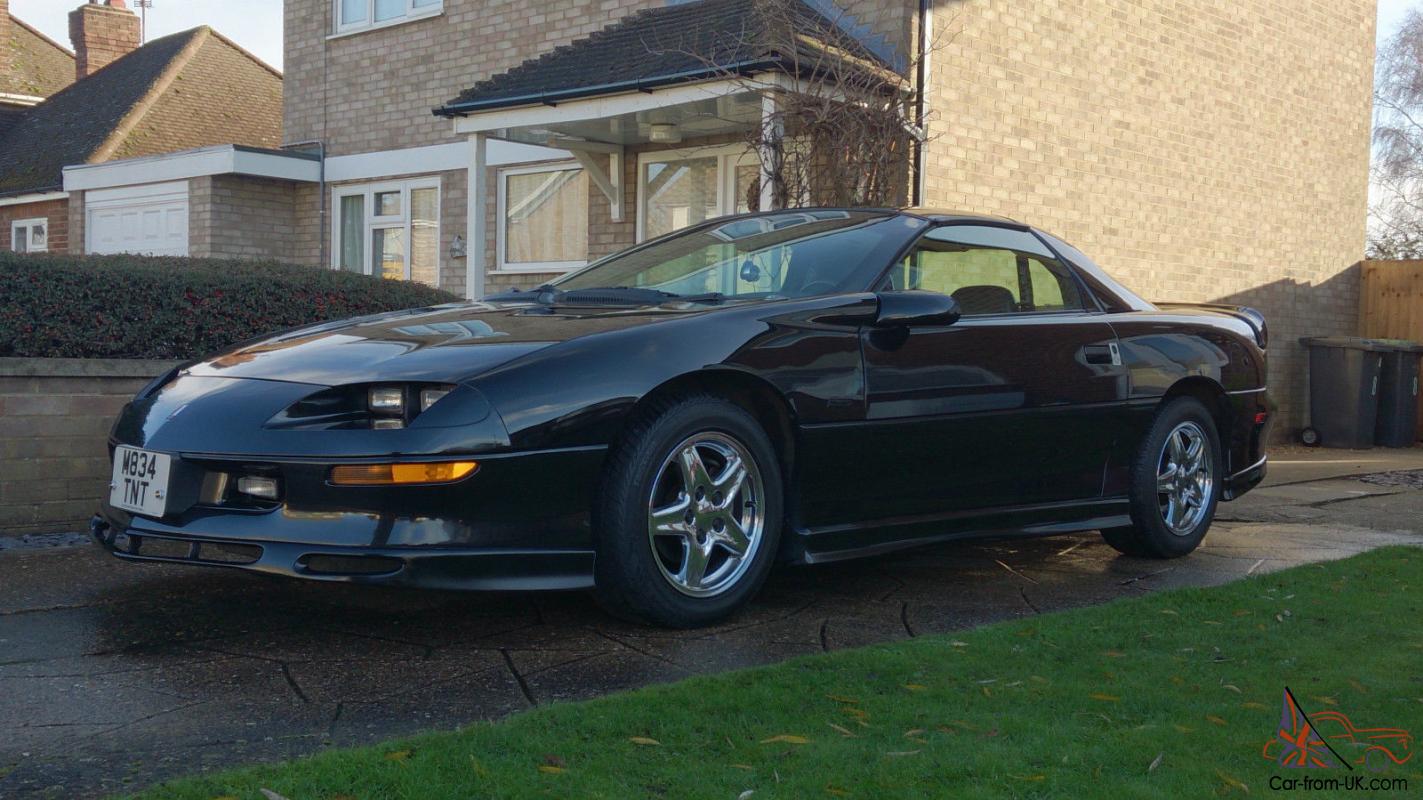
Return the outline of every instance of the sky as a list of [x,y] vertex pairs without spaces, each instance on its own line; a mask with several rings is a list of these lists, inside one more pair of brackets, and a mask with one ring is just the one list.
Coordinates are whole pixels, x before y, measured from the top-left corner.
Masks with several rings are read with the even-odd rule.
[[1377,40],[1380,44],[1388,38],[1400,25],[1407,10],[1412,7],[1423,7],[1423,0],[1378,0],[1378,33]]
[[[204,24],[209,25],[279,70],[282,65],[282,0],[152,0],[153,7],[147,10],[147,36],[149,40]],[[11,13],[66,47],[70,47],[67,17],[69,11],[81,4],[85,0],[9,0]]]

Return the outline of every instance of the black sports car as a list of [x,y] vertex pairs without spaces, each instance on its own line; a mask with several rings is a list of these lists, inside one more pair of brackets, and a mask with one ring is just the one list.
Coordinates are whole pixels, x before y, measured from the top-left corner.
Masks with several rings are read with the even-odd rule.
[[114,479],[110,497],[92,524],[94,538],[120,558],[218,565],[314,579],[477,589],[591,589],[613,612],[664,625],[704,625],[750,600],[775,560],[815,564],[956,537],[1052,534],[1096,530],[1124,553],[1166,558],[1189,554],[1204,537],[1217,505],[1254,487],[1264,476],[1266,326],[1254,309],[1150,304],[1117,283],[1069,243],[1009,219],[932,211],[801,209],[717,219],[618,253],[537,290],[306,327],[244,344],[158,378],[136,396],[113,427]]

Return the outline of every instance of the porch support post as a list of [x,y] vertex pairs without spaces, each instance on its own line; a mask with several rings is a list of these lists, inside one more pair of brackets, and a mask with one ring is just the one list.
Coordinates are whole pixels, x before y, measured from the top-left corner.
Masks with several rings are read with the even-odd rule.
[[773,180],[772,160],[775,156],[775,145],[779,144],[784,134],[782,122],[777,115],[777,100],[774,92],[766,91],[761,94],[761,117],[762,143],[758,157],[760,168],[760,187],[759,208],[763,211],[772,210],[775,196]]
[[467,180],[466,285],[466,298],[480,300],[485,296],[487,209],[487,136],[481,132],[470,135],[471,150]]

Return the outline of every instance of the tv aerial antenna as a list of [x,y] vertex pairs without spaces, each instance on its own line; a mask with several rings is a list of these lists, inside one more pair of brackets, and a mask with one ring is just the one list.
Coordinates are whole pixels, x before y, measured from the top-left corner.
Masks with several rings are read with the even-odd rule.
[[146,45],[146,14],[147,10],[153,7],[154,0],[132,0],[133,4],[140,10],[141,20],[141,43]]

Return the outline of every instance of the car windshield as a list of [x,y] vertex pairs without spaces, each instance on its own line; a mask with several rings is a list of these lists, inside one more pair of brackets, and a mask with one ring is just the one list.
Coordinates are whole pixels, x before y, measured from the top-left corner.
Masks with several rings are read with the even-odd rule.
[[807,209],[711,222],[614,255],[554,283],[557,289],[567,292],[608,287],[645,289],[683,296],[710,296],[740,299],[805,296],[863,290],[923,225],[924,221],[884,211]]

